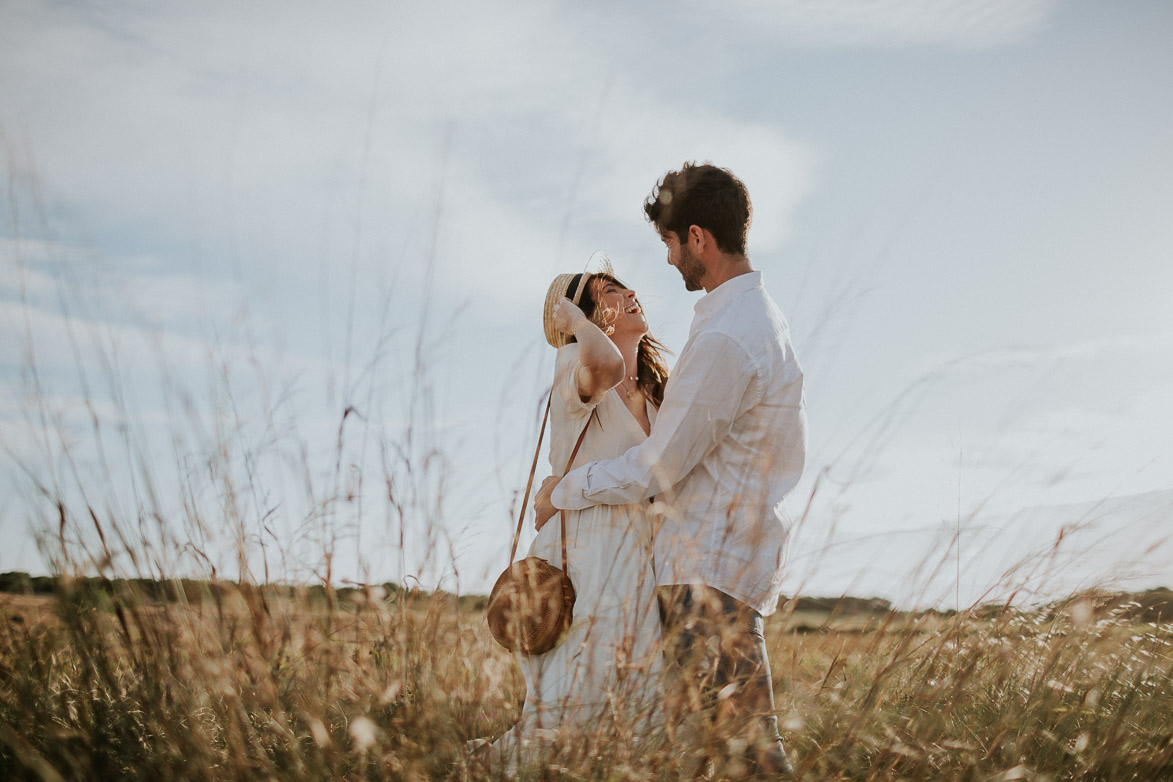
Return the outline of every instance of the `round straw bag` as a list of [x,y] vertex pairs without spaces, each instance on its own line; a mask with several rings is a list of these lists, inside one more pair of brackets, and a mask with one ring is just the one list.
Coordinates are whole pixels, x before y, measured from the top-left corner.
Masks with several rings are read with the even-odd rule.
[[[566,568],[567,552],[565,511],[559,511],[561,542],[561,569],[540,557],[529,557],[513,563],[550,408],[548,402],[511,549],[509,566],[496,581],[489,596],[487,622],[494,639],[509,651],[533,655],[542,654],[554,648],[573,620],[573,609],[576,593]],[[589,417],[571,453],[566,470],[568,472],[590,425]]]
[[573,621],[573,605],[576,594],[570,579],[563,570],[538,557],[528,557],[511,565],[498,579],[489,597],[488,620],[489,628],[495,639],[506,649],[530,655],[540,655],[552,649]]

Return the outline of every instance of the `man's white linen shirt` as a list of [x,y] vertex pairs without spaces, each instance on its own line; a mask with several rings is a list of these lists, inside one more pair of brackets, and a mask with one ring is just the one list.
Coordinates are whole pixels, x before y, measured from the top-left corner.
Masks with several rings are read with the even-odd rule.
[[698,301],[688,340],[666,386],[664,398],[649,438],[620,457],[589,463],[568,473],[550,498],[556,508],[576,511],[593,505],[635,503],[656,495],[662,516],[654,539],[657,585],[700,583],[719,589],[767,616],[776,609],[790,523],[781,503],[798,482],[805,464],[806,424],[803,373],[791,347],[788,324],[763,286],[760,271],[729,279]]

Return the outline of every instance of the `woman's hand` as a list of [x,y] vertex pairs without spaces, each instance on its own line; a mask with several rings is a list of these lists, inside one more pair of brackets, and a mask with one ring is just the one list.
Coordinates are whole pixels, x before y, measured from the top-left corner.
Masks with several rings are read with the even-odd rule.
[[534,498],[535,524],[536,529],[540,531],[547,521],[557,513],[558,509],[551,504],[550,496],[562,478],[550,476],[544,479]]
[[573,335],[579,320],[587,320],[583,311],[568,298],[564,297],[555,304],[553,312],[555,329],[564,334]]

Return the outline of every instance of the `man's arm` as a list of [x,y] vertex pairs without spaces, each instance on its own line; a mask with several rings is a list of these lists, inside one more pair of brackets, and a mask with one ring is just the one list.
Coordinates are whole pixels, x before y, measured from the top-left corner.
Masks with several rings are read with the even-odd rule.
[[670,378],[664,399],[648,439],[614,459],[593,462],[571,471],[558,485],[549,498],[553,507],[570,510],[598,504],[629,504],[664,493],[681,480],[729,433],[738,415],[757,401],[760,392],[752,365],[744,350],[726,335],[713,333],[700,335],[684,353]]

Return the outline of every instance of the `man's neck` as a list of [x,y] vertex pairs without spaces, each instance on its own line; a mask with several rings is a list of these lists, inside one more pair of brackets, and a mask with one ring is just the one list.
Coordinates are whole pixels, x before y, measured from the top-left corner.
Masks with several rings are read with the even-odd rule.
[[724,256],[719,263],[713,265],[703,281],[703,286],[708,294],[721,285],[733,278],[753,272],[754,270],[747,256],[742,255],[736,256]]

